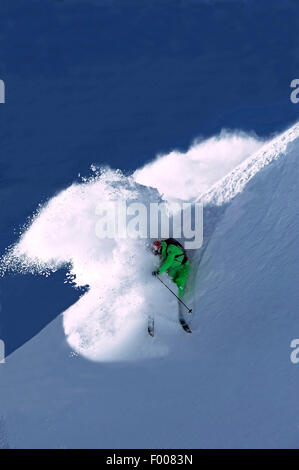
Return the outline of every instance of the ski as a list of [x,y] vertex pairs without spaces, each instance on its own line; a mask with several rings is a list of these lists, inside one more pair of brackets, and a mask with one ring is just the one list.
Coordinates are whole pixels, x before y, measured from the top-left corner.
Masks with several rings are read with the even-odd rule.
[[185,332],[186,331],[188,333],[192,333],[192,331],[187,323],[184,319],[180,318],[179,321],[181,325]]
[[192,329],[191,331],[189,324],[186,321],[183,314],[182,308],[182,304],[180,303],[179,302],[178,308],[178,312],[179,322],[184,330],[185,331],[188,333],[192,333]]
[[154,319],[153,317],[149,317],[148,320],[148,334],[152,337],[154,337]]

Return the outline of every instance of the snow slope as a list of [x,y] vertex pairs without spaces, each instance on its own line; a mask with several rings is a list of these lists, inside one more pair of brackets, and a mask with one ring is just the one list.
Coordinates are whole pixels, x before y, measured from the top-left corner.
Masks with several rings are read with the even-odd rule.
[[[202,260],[195,274],[193,335],[186,335],[171,316],[174,305],[162,290],[157,294],[166,310],[165,317],[161,314],[157,327],[157,336],[152,340],[144,331],[145,319],[134,322],[134,334],[127,337],[121,349],[131,361],[93,362],[73,352],[65,340],[62,324],[66,327],[68,314],[58,318],[28,343],[7,358],[6,364],[0,368],[0,401],[7,442],[12,447],[107,447],[115,448],[138,447],[156,448],[267,447],[298,447],[298,423],[299,407],[295,392],[299,383],[297,366],[290,362],[290,341],[299,334],[297,315],[298,301],[298,172],[299,132],[297,124],[283,135],[270,142],[213,188],[213,197],[207,195],[204,217],[205,226],[210,227],[204,249],[193,258]],[[143,309],[146,313],[146,301],[152,302],[152,287],[140,285]]]

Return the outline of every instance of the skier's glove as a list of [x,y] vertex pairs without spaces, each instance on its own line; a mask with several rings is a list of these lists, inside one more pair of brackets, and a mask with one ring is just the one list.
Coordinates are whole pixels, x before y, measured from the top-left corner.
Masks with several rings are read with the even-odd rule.
[[158,271],[154,271],[153,270],[152,275],[156,277],[158,275]]

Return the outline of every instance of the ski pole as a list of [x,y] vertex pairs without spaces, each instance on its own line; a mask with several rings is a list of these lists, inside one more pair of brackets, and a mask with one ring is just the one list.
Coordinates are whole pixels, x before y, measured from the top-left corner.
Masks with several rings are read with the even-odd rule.
[[192,309],[189,308],[175,293],[164,283],[158,275],[154,276],[172,293],[179,301],[180,302],[181,302],[188,311],[190,313],[192,313]]

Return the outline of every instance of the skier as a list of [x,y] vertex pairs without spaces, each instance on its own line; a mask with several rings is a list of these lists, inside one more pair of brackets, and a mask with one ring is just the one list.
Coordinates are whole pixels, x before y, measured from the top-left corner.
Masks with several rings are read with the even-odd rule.
[[[155,255],[159,255],[163,262],[158,270],[152,272],[153,276],[166,272],[169,276],[176,284],[178,288],[179,312],[179,321],[183,329],[188,333],[192,333],[190,328],[184,317],[181,307],[183,306],[188,309],[190,314],[193,310],[188,308],[181,299],[188,278],[190,267],[188,258],[182,245],[176,240],[172,238],[170,238],[161,241],[157,240],[152,243],[152,251]],[[154,337],[154,316],[149,314],[148,321],[148,332],[150,336]],[[160,282],[165,283],[159,278]]]
[[167,239],[162,241],[157,240],[153,242],[152,247],[152,252],[156,255],[160,255],[162,262],[160,268],[152,273],[155,276],[164,272],[166,272],[173,281],[178,287],[178,295],[180,299],[183,294],[190,270],[189,261],[182,245],[176,240],[172,238]]

